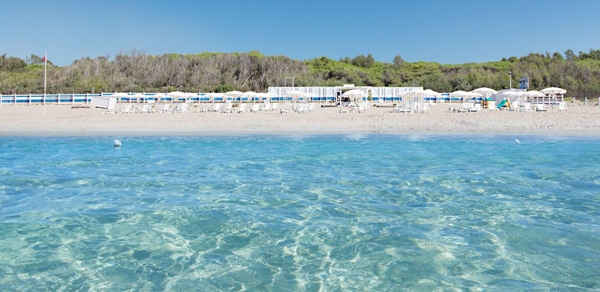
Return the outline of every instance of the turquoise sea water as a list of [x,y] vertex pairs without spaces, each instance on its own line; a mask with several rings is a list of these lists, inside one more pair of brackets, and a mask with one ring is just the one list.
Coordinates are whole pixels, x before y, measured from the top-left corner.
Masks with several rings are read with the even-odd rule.
[[103,291],[107,290],[162,291],[376,291],[473,289],[505,291],[532,290],[583,291],[600,289],[600,138],[520,136],[520,145],[510,136],[414,136],[342,135],[338,136],[252,136],[230,137],[122,137],[123,147],[112,148],[112,138],[0,138],[0,291]]

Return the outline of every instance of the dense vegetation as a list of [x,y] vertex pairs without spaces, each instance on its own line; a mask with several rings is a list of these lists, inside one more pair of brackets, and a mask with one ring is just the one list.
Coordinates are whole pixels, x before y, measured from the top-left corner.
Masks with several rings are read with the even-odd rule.
[[[406,62],[398,55],[392,63],[377,62],[371,55],[361,55],[354,58],[344,58],[338,61],[323,57],[302,61],[294,60],[284,56],[266,56],[257,52],[241,53],[206,53],[191,55],[170,54],[153,56],[137,51],[117,54],[112,61],[108,56],[80,59],[65,67],[57,67],[48,62],[48,93],[55,93],[115,91],[185,91],[220,92],[232,90],[249,91],[263,91],[270,86],[292,85],[286,77],[294,77],[295,86],[331,86],[346,83],[373,86],[421,86],[442,92],[472,89],[485,86],[497,89],[507,88],[509,81],[508,71],[512,71],[513,86],[518,86],[518,78],[530,76],[531,88],[536,89],[552,86],[566,88],[571,96],[597,96],[600,92],[600,50],[592,50],[588,53],[580,52],[576,55],[571,49],[563,53],[530,54],[519,58],[513,57],[495,62],[448,65],[431,62]],[[0,92],[4,94],[25,93],[38,93],[43,91],[43,59],[33,54],[24,60],[4,55],[0,57]]]

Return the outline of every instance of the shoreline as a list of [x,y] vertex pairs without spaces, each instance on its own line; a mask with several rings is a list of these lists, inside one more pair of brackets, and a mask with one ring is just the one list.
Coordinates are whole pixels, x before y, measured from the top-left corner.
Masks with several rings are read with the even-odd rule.
[[574,137],[589,138],[596,137],[600,138],[600,131],[564,131],[530,132],[523,131],[519,132],[482,132],[478,131],[464,132],[438,132],[434,131],[426,132],[355,132],[349,131],[345,132],[335,131],[330,132],[326,131],[320,132],[283,132],[249,131],[226,132],[218,131],[186,132],[147,132],[141,131],[133,132],[129,131],[123,132],[116,131],[112,132],[28,132],[7,133],[9,132],[0,132],[0,137],[25,137],[36,138],[59,137],[227,137],[256,136],[332,136],[341,135],[346,136],[350,135],[365,136],[381,135],[398,136],[467,136],[491,137],[504,136],[525,137],[529,136],[550,137]]
[[313,112],[300,114],[296,113],[281,114],[274,112],[242,113],[199,113],[198,109],[209,104],[193,105],[189,113],[161,113],[103,114],[104,109],[86,108],[73,109],[68,105],[46,105],[46,117],[43,116],[43,106],[0,106],[0,137],[108,137],[141,136],[191,137],[197,136],[306,135],[385,135],[476,136],[547,136],[600,137],[600,108],[576,106],[565,112],[503,112],[453,113],[448,111],[448,107],[458,105],[440,104],[432,107],[431,113],[391,113],[391,108],[371,108],[365,113],[339,114],[337,108],[318,108]]

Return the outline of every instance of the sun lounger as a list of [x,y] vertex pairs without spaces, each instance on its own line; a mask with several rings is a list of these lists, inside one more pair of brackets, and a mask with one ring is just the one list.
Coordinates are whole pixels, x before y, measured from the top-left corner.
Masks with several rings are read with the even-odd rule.
[[559,102],[558,105],[558,110],[561,111],[565,110],[565,112],[567,108],[566,107],[566,102]]
[[166,113],[170,112],[170,104],[164,104],[162,109],[159,109],[158,112],[161,113]]
[[139,113],[148,113],[149,111],[149,107],[150,109],[149,105],[146,104],[146,105],[136,107],[136,111],[134,112]]
[[221,110],[221,105],[220,103],[217,103],[213,104],[209,111],[216,112],[220,112]]
[[190,104],[188,103],[182,103],[184,104],[179,104],[176,110],[177,113],[186,113],[189,109]]
[[546,109],[544,104],[536,104],[536,111],[540,112],[541,111],[547,111],[547,109]]
[[231,103],[226,103],[225,107],[221,109],[220,113],[232,113],[233,111],[233,104]]
[[245,113],[246,111],[246,104],[242,104],[244,103],[240,104],[236,109],[235,112],[238,113]]
[[368,102],[362,102],[364,103],[360,103],[357,108],[357,112],[359,113],[366,112],[368,108]]
[[470,110],[470,112],[481,112],[483,109],[482,105],[479,103],[475,104],[473,104]]
[[250,109],[251,112],[255,113],[260,111],[260,104],[253,104],[251,108]]
[[133,109],[133,105],[132,104],[128,104],[123,107],[125,108],[121,107],[121,113],[131,113],[133,112],[132,107]]

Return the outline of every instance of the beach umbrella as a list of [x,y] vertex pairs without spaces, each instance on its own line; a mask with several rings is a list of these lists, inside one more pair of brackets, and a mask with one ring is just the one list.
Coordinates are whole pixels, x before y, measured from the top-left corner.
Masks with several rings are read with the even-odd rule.
[[530,97],[541,97],[546,95],[538,91],[533,90],[531,91],[530,91],[523,93],[523,96]]
[[489,88],[483,87],[482,88],[478,88],[474,90],[471,92],[478,93],[486,95],[496,94],[499,93],[495,90]]
[[353,89],[342,94],[341,96],[356,100],[357,99],[361,99],[369,95],[362,91],[361,90]]
[[474,93],[482,94],[482,98],[483,97],[487,99],[490,95],[499,93],[497,91],[490,88],[484,87],[480,88],[478,88],[474,90],[470,91]]
[[424,96],[431,97],[437,97],[441,96],[441,94],[437,92],[430,89],[427,89],[423,91],[424,95]]
[[526,92],[521,96],[528,98],[532,98],[545,97],[545,94],[542,93],[538,91],[533,90],[531,91]]
[[433,97],[437,98],[442,96],[442,94],[430,89],[425,89],[427,90],[423,90],[423,102],[425,99],[425,97]]
[[466,97],[468,97],[468,92],[467,92],[460,90],[459,91],[455,91],[450,94],[453,97],[460,97],[464,99]]
[[549,87],[551,88],[546,88],[540,91],[541,93],[549,95],[554,99],[556,99],[556,95],[560,94],[562,98],[567,91],[565,89],[554,87]]
[[[482,97],[483,95],[482,93],[470,92],[468,92],[468,96],[472,98]],[[476,102],[476,99],[475,100]]]
[[565,89],[554,87],[549,87],[551,88],[546,88],[540,91],[541,93],[545,94],[549,94],[553,95],[558,94],[565,94],[567,91]]
[[469,93],[461,90],[458,91],[455,91],[450,94],[453,96],[457,96],[461,97],[469,95],[467,94]]

